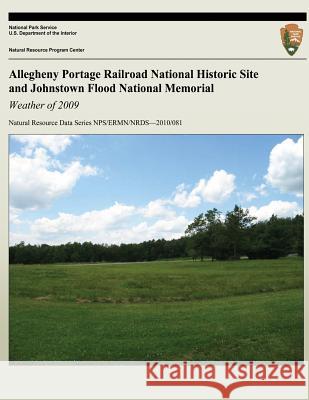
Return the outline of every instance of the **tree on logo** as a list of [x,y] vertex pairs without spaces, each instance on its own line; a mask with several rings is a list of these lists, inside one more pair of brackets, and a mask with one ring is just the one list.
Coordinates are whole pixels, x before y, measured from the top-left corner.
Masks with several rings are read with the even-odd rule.
[[284,35],[284,46],[289,54],[289,55],[293,55],[296,51],[298,47],[297,45],[291,43],[290,34],[288,30],[286,28]]

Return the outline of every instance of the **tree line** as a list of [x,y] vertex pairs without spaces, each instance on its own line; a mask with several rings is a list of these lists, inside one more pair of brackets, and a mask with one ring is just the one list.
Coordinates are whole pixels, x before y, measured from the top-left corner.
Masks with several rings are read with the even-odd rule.
[[280,218],[273,214],[267,221],[261,221],[257,222],[255,217],[250,216],[248,209],[244,209],[235,204],[234,210],[227,212],[224,217],[222,213],[215,208],[199,215],[193,221],[186,230],[186,234],[189,241],[189,251],[193,258],[199,256],[202,260],[205,256],[215,259],[225,260],[228,259],[239,259],[242,255],[252,259],[273,259],[285,256],[292,253],[303,256],[304,248],[304,219],[303,215],[297,215],[293,218]]
[[194,260],[208,258],[215,260],[223,260],[238,259],[243,256],[253,259],[272,259],[286,256],[292,253],[303,256],[304,248],[304,215],[297,215],[293,218],[280,218],[274,215],[266,221],[258,221],[250,215],[248,210],[235,205],[234,209],[224,215],[215,208],[204,213],[199,214],[187,228],[184,236],[178,239],[168,240],[163,239],[146,241],[136,244],[122,244],[118,245],[96,244],[89,242],[80,243],[76,242],[57,245],[42,244],[38,245],[30,245],[23,242],[9,247],[9,258],[11,264],[61,263],[96,262],[122,262],[149,261],[187,257]]

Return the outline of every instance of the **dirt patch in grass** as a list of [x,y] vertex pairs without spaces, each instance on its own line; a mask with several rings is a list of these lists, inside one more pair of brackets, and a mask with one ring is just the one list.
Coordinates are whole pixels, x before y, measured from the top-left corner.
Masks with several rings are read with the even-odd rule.
[[41,296],[33,298],[33,300],[38,301],[46,301],[50,300],[51,296],[52,295],[48,295],[46,296]]
[[92,301],[90,299],[82,298],[76,298],[76,303],[78,304],[91,303]]

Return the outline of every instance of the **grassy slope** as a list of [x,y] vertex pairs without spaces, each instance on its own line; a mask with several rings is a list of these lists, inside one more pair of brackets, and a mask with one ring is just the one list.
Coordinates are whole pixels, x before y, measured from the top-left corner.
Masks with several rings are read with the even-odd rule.
[[208,262],[157,262],[141,264],[70,265],[32,266],[12,266],[10,278],[11,297],[10,330],[10,360],[87,360],[206,359],[210,360],[233,359],[303,359],[303,260],[290,258],[270,261]]

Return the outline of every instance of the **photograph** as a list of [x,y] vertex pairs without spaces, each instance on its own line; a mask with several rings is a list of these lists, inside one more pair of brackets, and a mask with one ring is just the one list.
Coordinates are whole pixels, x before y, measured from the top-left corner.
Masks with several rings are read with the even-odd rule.
[[173,360],[304,360],[304,137],[297,134],[193,134],[85,134],[78,135],[16,134],[9,136],[9,361],[120,361]]

